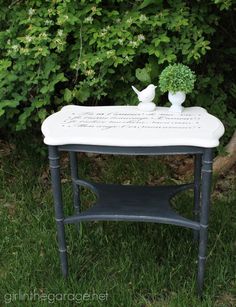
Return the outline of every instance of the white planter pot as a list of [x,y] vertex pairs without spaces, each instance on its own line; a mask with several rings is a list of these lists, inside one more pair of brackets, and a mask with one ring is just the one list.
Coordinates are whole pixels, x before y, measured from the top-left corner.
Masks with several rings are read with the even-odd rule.
[[172,112],[179,113],[181,113],[182,112],[184,108],[181,106],[183,102],[184,102],[186,98],[186,94],[183,92],[178,92],[174,93],[172,92],[168,92],[168,98],[172,105],[171,106],[169,110]]

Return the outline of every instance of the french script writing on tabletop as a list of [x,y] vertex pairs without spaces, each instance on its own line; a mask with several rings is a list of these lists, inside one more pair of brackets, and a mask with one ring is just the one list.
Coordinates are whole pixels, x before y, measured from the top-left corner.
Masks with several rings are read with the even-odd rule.
[[83,111],[85,112],[72,113],[66,118],[61,122],[62,127],[69,128],[95,128],[100,130],[117,129],[188,129],[200,129],[201,114],[197,113],[196,114],[186,113],[177,114],[165,113],[161,113],[155,112],[149,113],[139,112],[141,113],[109,112],[96,112],[88,111],[90,112]]

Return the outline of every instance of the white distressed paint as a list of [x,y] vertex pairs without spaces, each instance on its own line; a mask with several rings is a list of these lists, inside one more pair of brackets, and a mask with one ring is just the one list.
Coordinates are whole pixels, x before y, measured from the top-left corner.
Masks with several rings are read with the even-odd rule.
[[183,112],[178,114],[170,112],[168,107],[158,107],[152,112],[144,112],[139,110],[137,106],[119,106],[87,107],[70,105],[64,107],[58,112],[48,117],[42,124],[42,131],[44,135],[44,143],[48,145],[82,144],[93,145],[116,146],[173,146],[177,145],[196,146],[211,148],[219,145],[219,138],[224,134],[224,127],[220,120],[208,113],[205,109],[198,107],[184,108]]

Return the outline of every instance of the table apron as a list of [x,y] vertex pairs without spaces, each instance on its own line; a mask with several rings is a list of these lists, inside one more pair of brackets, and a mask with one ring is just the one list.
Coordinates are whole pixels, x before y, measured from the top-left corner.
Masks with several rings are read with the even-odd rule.
[[62,145],[56,146],[59,151],[80,152],[84,152],[104,154],[128,155],[165,155],[188,154],[203,154],[205,150],[210,148],[205,148],[194,146],[165,146],[137,147],[111,146],[89,145],[71,145]]

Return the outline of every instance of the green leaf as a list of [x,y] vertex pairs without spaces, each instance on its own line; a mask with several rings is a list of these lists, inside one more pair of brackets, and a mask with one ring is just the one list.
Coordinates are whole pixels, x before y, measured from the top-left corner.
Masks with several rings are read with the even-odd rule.
[[83,102],[87,101],[90,96],[90,88],[87,86],[82,86],[76,93],[75,95],[78,100],[83,103]]
[[160,35],[152,41],[154,43],[155,47],[158,47],[160,43],[165,42],[163,43],[168,43],[170,42],[170,38],[164,34],[162,34]]
[[5,70],[10,67],[12,63],[10,62],[12,61],[10,61],[6,59],[7,60],[3,59],[5,60],[0,60],[0,70],[4,71]]
[[142,68],[144,69],[137,68],[135,72],[135,74],[138,80],[139,80],[144,83],[151,83],[151,79],[150,72],[147,68]]
[[19,100],[15,99],[16,100],[1,100],[0,103],[0,109],[2,109],[6,107],[14,108],[18,106],[19,104]]
[[34,101],[32,104],[32,106],[36,107],[34,108],[39,108],[47,104],[47,101],[43,100],[38,100],[40,101]]
[[43,86],[40,90],[40,91],[42,94],[46,94],[47,93],[49,89],[48,85]]
[[155,4],[162,4],[163,0],[144,0],[142,4],[141,4],[139,8],[141,9],[145,8],[150,5]]
[[44,120],[46,118],[47,114],[47,113],[46,109],[40,109],[37,114],[38,114],[38,117],[42,120]]
[[71,101],[73,98],[72,91],[67,88],[66,88],[64,92],[64,100],[67,102],[71,102]]

